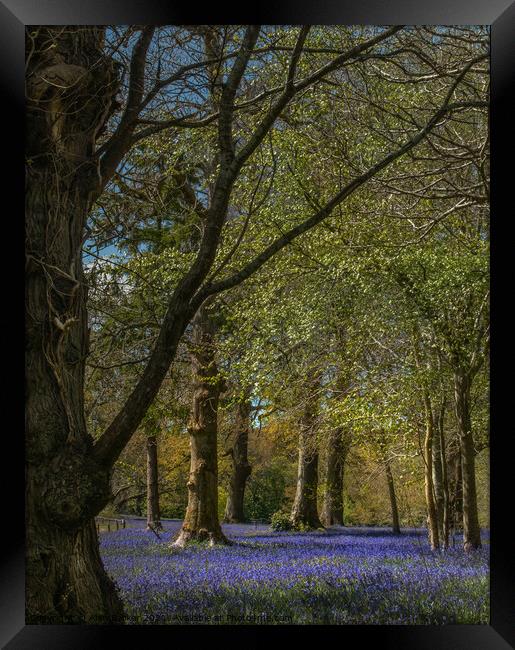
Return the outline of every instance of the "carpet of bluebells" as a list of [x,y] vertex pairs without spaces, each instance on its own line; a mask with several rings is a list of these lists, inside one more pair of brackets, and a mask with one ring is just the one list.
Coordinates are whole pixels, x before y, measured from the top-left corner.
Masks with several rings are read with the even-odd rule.
[[144,521],[137,526],[100,535],[101,554],[108,572],[116,581],[125,604],[128,622],[135,624],[457,624],[489,623],[488,535],[485,531],[483,549],[464,555],[459,543],[444,553],[430,552],[425,530],[409,529],[400,536],[394,536],[387,529],[335,527],[324,532],[285,533],[273,532],[265,525],[224,525],[224,533],[235,543],[231,546],[215,546],[193,545],[184,549],[171,548],[170,543],[180,527],[180,522],[164,522],[165,530],[159,538],[144,529]]

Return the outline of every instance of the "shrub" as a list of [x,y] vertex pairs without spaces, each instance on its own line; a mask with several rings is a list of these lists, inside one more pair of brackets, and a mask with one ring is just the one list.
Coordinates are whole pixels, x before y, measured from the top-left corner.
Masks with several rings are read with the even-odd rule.
[[273,513],[271,517],[270,523],[271,527],[274,531],[287,531],[292,529],[292,523],[290,519],[290,515],[282,511],[278,511]]
[[248,519],[253,519],[269,521],[273,513],[281,509],[285,500],[285,496],[284,492],[286,484],[286,479],[284,473],[284,468],[278,464],[272,464],[271,466],[253,471],[250,477],[245,495],[244,511]]

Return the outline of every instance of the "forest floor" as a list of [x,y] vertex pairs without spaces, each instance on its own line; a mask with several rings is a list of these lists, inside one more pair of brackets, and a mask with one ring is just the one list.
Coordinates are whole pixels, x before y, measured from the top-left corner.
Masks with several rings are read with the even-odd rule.
[[100,535],[100,547],[105,566],[118,585],[125,604],[128,623],[140,624],[487,624],[489,620],[489,534],[485,530],[483,549],[466,555],[458,544],[443,553],[430,552],[426,530],[406,529],[397,537],[386,528],[335,527],[322,532],[286,533],[274,532],[266,525],[223,525],[224,533],[235,543],[231,546],[215,546],[193,545],[182,550],[170,547],[170,543],[179,529],[181,521],[166,521],[159,539],[145,529],[145,522],[137,519],[129,528]]

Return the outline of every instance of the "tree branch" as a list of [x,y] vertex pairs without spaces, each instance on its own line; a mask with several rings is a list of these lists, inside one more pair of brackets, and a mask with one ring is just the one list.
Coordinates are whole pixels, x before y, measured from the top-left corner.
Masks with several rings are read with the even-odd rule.
[[105,186],[114,173],[118,165],[132,144],[131,136],[138,117],[143,99],[147,53],[155,30],[155,26],[147,26],[142,29],[140,37],[135,46],[131,61],[128,97],[125,109],[117,128],[103,149],[104,152],[99,162],[99,185],[94,195],[99,196]]
[[366,182],[386,167],[419,144],[429,132],[436,127],[441,119],[446,113],[463,108],[464,106],[479,105],[484,106],[489,104],[485,102],[452,103],[442,106],[425,126],[419,132],[403,145],[388,155],[375,165],[348,184],[329,201],[325,206],[312,216],[286,233],[271,244],[258,256],[237,273],[217,283],[205,285],[194,298],[194,302],[200,305],[207,296],[224,291],[241,283],[267,262],[270,258],[300,235],[306,232],[330,216],[333,210],[337,206]]
[[240,83],[248,63],[253,48],[258,38],[260,26],[249,26],[245,33],[242,46],[239,51],[228,77],[227,82],[223,85],[223,89],[220,100],[219,121],[218,135],[220,152],[222,163],[229,167],[234,158],[234,144],[232,138],[232,120],[234,109],[234,101],[237,89]]

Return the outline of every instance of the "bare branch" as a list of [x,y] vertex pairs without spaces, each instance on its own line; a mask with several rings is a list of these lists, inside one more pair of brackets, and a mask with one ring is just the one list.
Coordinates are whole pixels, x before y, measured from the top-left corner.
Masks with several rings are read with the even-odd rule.
[[155,30],[154,26],[146,26],[142,30],[139,40],[135,46],[131,61],[128,98],[125,109],[118,126],[111,138],[105,146],[103,155],[100,161],[100,174],[99,186],[96,193],[98,196],[115,171],[118,165],[132,144],[130,137],[140,111],[143,98],[146,61],[147,53]]

